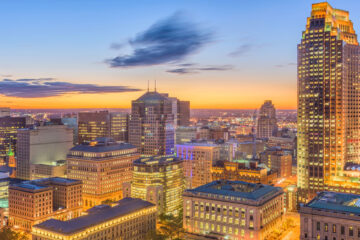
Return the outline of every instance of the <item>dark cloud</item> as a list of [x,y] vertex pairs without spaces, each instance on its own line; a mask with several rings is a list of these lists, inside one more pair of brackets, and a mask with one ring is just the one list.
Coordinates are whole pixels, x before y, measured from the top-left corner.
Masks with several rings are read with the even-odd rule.
[[120,49],[124,47],[124,44],[120,43],[112,43],[110,46],[111,49],[115,49],[116,50]]
[[[170,73],[183,74],[189,74],[198,73],[201,71],[224,71],[233,69],[233,66],[229,65],[214,66],[200,67],[180,67],[184,64],[180,64],[178,68],[168,70],[166,71]],[[196,64],[191,65],[192,66]]]
[[160,21],[151,26],[145,31],[139,34],[134,38],[129,41],[130,44],[133,49],[133,53],[129,55],[122,55],[106,61],[111,67],[123,67],[121,68],[140,66],[148,66],[175,62],[183,59],[187,56],[194,53],[207,43],[211,41],[212,37],[212,33],[209,31],[201,29],[194,23],[185,20],[181,14],[176,14],[168,18]]
[[256,46],[254,45],[249,43],[245,43],[245,44],[240,45],[236,50],[230,53],[229,52],[229,56],[234,57],[239,57],[244,55],[250,51]]
[[15,80],[9,79],[4,79],[0,81],[0,94],[5,96],[25,98],[40,98],[47,97],[58,96],[70,93],[88,94],[101,93],[116,93],[125,92],[140,91],[140,89],[130,88],[126,86],[101,86],[94,84],[77,84],[73,83],[56,81],[52,78],[40,78],[38,79],[19,79]]

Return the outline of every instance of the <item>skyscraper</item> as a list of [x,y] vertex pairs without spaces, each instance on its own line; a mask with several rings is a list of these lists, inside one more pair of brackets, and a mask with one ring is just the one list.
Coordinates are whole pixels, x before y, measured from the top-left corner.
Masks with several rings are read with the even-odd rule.
[[359,139],[360,99],[359,57],[360,50],[355,32],[347,11],[332,8],[329,3],[312,4],[311,16],[307,18],[306,30],[303,32],[301,41],[298,45],[298,166],[298,174],[299,200],[304,202],[312,198],[317,191],[328,190],[343,191],[347,187],[347,191],[354,192],[355,188],[359,189],[359,178],[349,178],[345,170],[348,165],[360,164],[360,143]]
[[109,137],[110,135],[110,116],[108,111],[99,111],[95,112],[79,112],[78,115],[78,143],[80,144],[84,142],[89,142],[99,137]]
[[180,126],[189,126],[190,122],[190,101],[180,101],[179,99],[177,108],[178,114],[177,125]]
[[173,108],[174,99],[167,96],[167,94],[162,94],[155,91],[151,92],[149,91],[136,100],[132,101],[132,108],[129,120],[129,142],[137,147],[140,153],[146,155],[166,155],[174,153],[175,129],[175,114]]
[[261,106],[257,120],[257,133],[256,133],[258,138],[269,138],[274,135],[277,131],[277,127],[276,110],[271,100],[266,100],[262,106]]

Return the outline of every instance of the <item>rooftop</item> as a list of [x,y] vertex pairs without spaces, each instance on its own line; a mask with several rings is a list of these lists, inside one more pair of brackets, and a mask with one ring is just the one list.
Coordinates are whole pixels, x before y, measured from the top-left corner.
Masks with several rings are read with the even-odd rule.
[[182,160],[172,155],[168,155],[170,156],[159,156],[143,157],[136,160],[134,162],[135,165],[155,165],[153,164],[161,165],[169,163],[178,162],[182,161]]
[[337,212],[343,212],[347,213],[360,214],[360,195],[350,194],[346,193],[326,192],[321,192],[313,199],[308,203],[304,207],[309,207],[314,209],[325,210],[329,210]]
[[186,192],[197,193],[208,193],[217,195],[221,195],[233,197],[238,197],[247,199],[252,200],[259,200],[264,197],[271,195],[276,195],[282,192],[282,188],[274,187],[269,185],[259,184],[250,183],[242,181],[233,181],[221,180],[219,181],[214,181],[205,185],[198,187],[198,188],[186,190]]
[[161,101],[166,100],[169,98],[164,94],[162,94],[155,91],[153,92],[147,91],[149,92],[147,92],[137,99],[136,101]]
[[77,145],[70,149],[70,151],[91,152],[97,153],[106,152],[116,151],[137,148],[133,145],[128,143],[118,143],[113,140],[110,138],[96,138],[95,140],[87,144],[88,143]]
[[38,179],[34,180],[24,181],[20,183],[11,184],[10,187],[22,188],[28,190],[34,190],[32,191],[39,190],[46,190],[50,187],[49,184],[50,183],[64,184],[81,183],[81,181],[79,180],[64,178],[58,177],[54,177],[52,178],[46,178]]
[[130,198],[125,198],[117,202],[119,204],[113,207],[101,205],[88,210],[88,215],[83,216],[66,221],[62,221],[54,219],[51,219],[39,224],[34,226],[34,227],[54,232],[63,234],[68,235],[78,232],[85,229],[108,221],[131,213],[142,209],[155,206],[155,205],[149,202],[140,199]]

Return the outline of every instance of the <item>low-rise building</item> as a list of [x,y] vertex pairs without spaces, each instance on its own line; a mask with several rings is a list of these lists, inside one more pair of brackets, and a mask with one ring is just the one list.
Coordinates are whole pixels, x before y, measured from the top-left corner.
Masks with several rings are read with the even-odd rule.
[[31,231],[33,225],[37,224],[52,218],[63,220],[68,220],[80,216],[82,209],[82,182],[78,180],[62,178],[47,178],[29,181],[25,181],[17,184],[10,185],[9,190],[9,225],[22,230]]
[[343,239],[350,240],[360,239],[360,195],[344,193],[328,192],[321,192],[307,204],[300,206],[301,232],[300,239],[303,240],[319,239],[324,240],[339,240]]
[[60,239],[65,240],[70,240],[74,239],[81,240],[100,240],[109,239],[136,240],[145,239],[147,232],[155,231],[156,225],[156,206],[151,203],[140,199],[124,198],[116,203],[112,206],[106,205],[99,205],[92,208],[87,211],[87,215],[66,221],[61,221],[53,219],[48,220],[33,227],[32,236],[32,240],[56,240]]
[[183,225],[186,232],[187,239],[204,239],[204,237],[209,235],[215,237],[212,239],[230,239],[234,240],[247,239],[254,239],[261,240],[266,238],[267,236],[281,221],[283,213],[283,189],[266,185],[249,183],[241,181],[215,181],[194,189],[189,189],[184,192],[183,221]]

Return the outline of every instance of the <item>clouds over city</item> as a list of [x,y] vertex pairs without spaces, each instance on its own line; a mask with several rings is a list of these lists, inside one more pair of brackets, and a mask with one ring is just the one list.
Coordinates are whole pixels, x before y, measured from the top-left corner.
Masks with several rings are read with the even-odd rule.
[[[171,63],[181,61],[191,54],[195,53],[202,47],[211,41],[213,35],[211,31],[202,28],[198,25],[188,20],[180,13],[176,13],[171,17],[158,21],[143,32],[140,33],[128,42],[133,52],[127,55],[121,55],[105,61],[112,67],[125,68],[139,66],[148,66]],[[118,46],[122,46],[120,43]]]
[[231,65],[219,65],[203,66],[199,66],[196,64],[179,64],[177,67],[166,71],[169,73],[184,74],[191,74],[198,73],[204,71],[225,71],[233,69],[233,66]]
[[125,86],[102,86],[95,84],[80,84],[65,82],[57,81],[52,78],[41,78],[29,79],[23,78],[25,79],[4,79],[0,81],[0,94],[11,97],[28,98],[40,98],[47,97],[60,96],[66,94],[72,94],[76,93],[81,94],[109,93],[116,93],[127,92],[140,91],[141,89],[132,88]]

